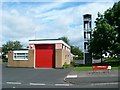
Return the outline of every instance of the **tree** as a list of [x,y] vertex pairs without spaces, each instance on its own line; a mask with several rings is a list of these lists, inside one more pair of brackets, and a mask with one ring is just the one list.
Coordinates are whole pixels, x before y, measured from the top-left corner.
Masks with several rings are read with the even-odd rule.
[[76,59],[78,60],[83,59],[83,53],[79,48],[79,47],[68,44],[70,43],[70,39],[69,41],[68,37],[64,37],[66,36],[63,37],[57,38],[63,40],[65,42],[69,45],[70,45],[71,49],[71,53],[74,55],[78,55],[78,57]]
[[70,45],[69,42],[71,40],[67,39],[69,38],[64,36],[57,39],[59,39],[63,40],[63,41],[69,45]]
[[71,46],[71,53],[74,55],[78,55],[77,59],[76,57],[75,59],[79,60],[83,59],[83,52],[80,50],[78,46]]
[[108,52],[114,54],[120,54],[120,0],[119,2],[114,4],[114,6],[110,9],[108,9],[102,16],[99,12],[98,14],[98,18],[96,18],[95,24],[96,24],[95,28],[93,32],[91,41],[90,42],[90,49],[93,53],[95,55],[100,55],[101,57],[101,62],[102,60],[102,54]]
[[109,24],[113,27],[114,27],[114,31],[117,33],[114,33],[113,37],[114,36],[112,39],[112,45],[110,49],[111,49],[113,54],[118,54],[116,55],[120,54],[120,1],[116,3],[115,3],[112,8],[109,9],[105,11],[104,16],[104,18],[107,22]]
[[114,33],[113,28],[113,27],[108,24],[104,19],[103,14],[102,16],[99,12],[98,15],[98,19],[97,17],[95,24],[96,22],[96,26],[92,36],[91,42],[90,46],[91,44],[91,50],[94,54],[98,55],[99,53],[101,57],[101,63],[102,61],[102,54],[108,52],[108,51],[111,46],[111,38],[112,38]]
[[2,52],[5,54],[7,54],[9,50],[18,50],[22,48],[22,46],[19,41],[9,41],[7,42],[5,43],[7,44],[3,44],[2,47]]

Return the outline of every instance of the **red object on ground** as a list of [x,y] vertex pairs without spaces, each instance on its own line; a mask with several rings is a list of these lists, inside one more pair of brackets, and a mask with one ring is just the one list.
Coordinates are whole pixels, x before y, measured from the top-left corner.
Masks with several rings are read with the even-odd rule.
[[38,68],[54,68],[55,66],[55,45],[53,44],[43,44],[39,45],[41,44],[37,44],[35,45],[36,51],[36,55],[35,59],[36,57],[35,63],[35,67]]
[[108,68],[108,66],[92,66],[93,71],[94,70],[105,69],[107,70]]

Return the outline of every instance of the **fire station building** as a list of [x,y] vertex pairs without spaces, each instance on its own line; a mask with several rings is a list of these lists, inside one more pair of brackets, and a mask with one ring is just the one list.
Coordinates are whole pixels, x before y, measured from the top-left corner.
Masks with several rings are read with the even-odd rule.
[[56,39],[43,39],[37,40],[38,39],[34,40],[29,40],[29,48],[27,49],[21,50],[23,49],[19,50],[9,51],[8,54],[8,67],[25,67],[42,68],[61,68],[66,62],[66,64],[70,64],[71,60],[71,53],[70,46],[63,41],[64,40]]

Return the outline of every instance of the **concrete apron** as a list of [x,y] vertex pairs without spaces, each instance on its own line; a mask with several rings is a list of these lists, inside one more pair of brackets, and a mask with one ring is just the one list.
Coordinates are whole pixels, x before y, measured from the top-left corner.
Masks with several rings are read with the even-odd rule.
[[118,72],[117,71],[107,72],[102,71],[98,72],[88,71],[82,71],[84,72],[79,72],[78,74],[78,72],[73,74],[67,75],[64,79],[65,82],[75,84],[84,84],[88,83],[86,84],[91,83],[110,83],[117,82],[115,83],[120,82],[118,79]]

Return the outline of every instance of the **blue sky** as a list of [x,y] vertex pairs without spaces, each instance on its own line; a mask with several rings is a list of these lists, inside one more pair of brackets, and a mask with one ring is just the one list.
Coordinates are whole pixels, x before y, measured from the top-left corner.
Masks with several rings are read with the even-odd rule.
[[98,12],[102,13],[107,9],[113,6],[114,2],[114,0],[106,0],[106,2],[62,2],[3,2],[2,5],[2,14],[0,14],[0,15],[2,18],[2,31],[1,30],[0,32],[2,32],[2,44],[1,42],[0,46],[7,41],[11,40],[15,41],[16,40],[20,41],[24,46],[27,46],[28,44],[28,40],[33,39],[51,39],[58,38],[63,36],[67,36],[70,40],[70,43],[73,45],[79,46],[83,51],[83,15],[88,13],[91,14],[92,14],[92,26],[94,29],[94,22]]

